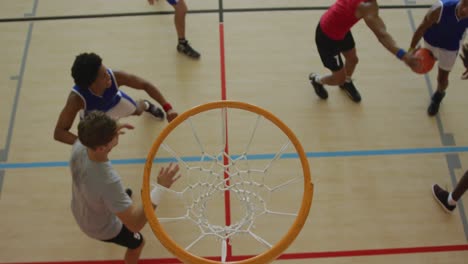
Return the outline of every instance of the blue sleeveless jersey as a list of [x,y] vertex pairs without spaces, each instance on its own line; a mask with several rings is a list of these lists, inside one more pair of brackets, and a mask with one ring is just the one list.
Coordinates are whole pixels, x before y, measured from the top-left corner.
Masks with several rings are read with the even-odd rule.
[[424,40],[434,47],[437,47],[452,51],[458,51],[460,47],[460,42],[463,40],[465,32],[468,27],[468,18],[463,19],[459,20],[456,15],[456,7],[460,0],[441,0],[442,5],[442,9],[439,23],[435,24],[426,31],[424,35]]
[[106,89],[103,95],[99,96],[92,93],[87,87],[83,88],[76,85],[71,89],[75,92],[83,99],[85,106],[84,110],[87,112],[95,110],[106,112],[112,108],[119,103],[122,97],[122,92],[118,88],[114,75],[111,69],[108,68],[107,71],[110,74],[112,83],[110,87]]

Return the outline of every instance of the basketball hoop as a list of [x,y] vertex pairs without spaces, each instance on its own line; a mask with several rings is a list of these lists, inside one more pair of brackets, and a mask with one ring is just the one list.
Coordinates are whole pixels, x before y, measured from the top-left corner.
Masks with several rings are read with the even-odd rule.
[[[230,241],[245,236],[252,241],[263,246],[266,250],[234,263],[270,263],[286,250],[298,235],[306,220],[312,203],[313,189],[308,161],[300,143],[289,127],[271,113],[257,106],[237,101],[216,101],[197,106],[183,113],[167,125],[154,142],[148,154],[144,170],[142,197],[145,213],[153,232],[164,246],[181,261],[193,264],[228,263]],[[154,162],[177,162],[183,171],[182,176],[187,184],[179,183],[175,189],[166,190],[173,199],[172,208],[159,208],[155,211],[151,203],[150,194],[156,176],[152,176],[151,170]],[[267,223],[276,217],[280,223],[291,221],[291,225],[275,243],[270,243],[265,234],[260,235],[254,231],[256,222],[260,219]],[[232,204],[239,205],[232,211],[239,212],[238,217],[231,223],[231,211],[226,217],[228,224],[220,224],[210,213],[210,205],[220,202],[219,196],[227,199],[224,205],[228,207]],[[200,256],[190,251],[199,243],[213,237],[219,242],[220,262]],[[193,240],[184,240],[185,246],[169,235],[163,223],[192,225],[194,230],[185,235],[195,234]],[[255,154],[253,150],[256,139],[274,150],[274,154]],[[228,133],[233,129],[242,134],[242,144],[232,144],[228,147]],[[298,197],[296,205],[292,203],[278,210],[271,201],[276,199],[288,201],[289,197]],[[219,128],[221,132],[212,134],[220,137],[220,145],[214,144],[208,133]],[[253,122],[253,129],[246,129],[247,125],[241,119],[250,115]],[[220,120],[220,122],[206,121],[200,126],[195,125],[204,115],[211,120]],[[235,145],[242,145],[241,150],[231,153],[228,148]],[[198,152],[197,156],[183,156],[184,150]],[[275,175],[274,170],[287,170]],[[160,215],[166,213],[176,215],[168,217]],[[289,212],[288,208],[296,208],[296,212]],[[232,129],[228,129],[230,121],[234,124]],[[255,137],[260,132],[268,134]],[[231,203],[229,199],[231,195],[235,198]],[[187,125],[186,129],[181,129],[182,124]],[[159,207],[168,207],[163,202]],[[296,153],[286,153],[289,149]],[[174,145],[181,145],[178,150]],[[176,213],[172,209],[181,211]]]

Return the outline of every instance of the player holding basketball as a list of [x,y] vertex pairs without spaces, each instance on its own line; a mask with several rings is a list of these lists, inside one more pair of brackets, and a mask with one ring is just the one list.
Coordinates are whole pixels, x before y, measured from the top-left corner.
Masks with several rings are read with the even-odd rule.
[[139,90],[143,90],[163,107],[166,112],[168,122],[172,121],[178,115],[161,93],[153,84],[137,76],[121,71],[113,71],[102,64],[102,60],[97,54],[91,53],[83,53],[77,56],[72,67],[72,76],[75,82],[75,85],[69,95],[66,103],[59,116],[54,133],[54,139],[67,144],[73,144],[78,137],[69,131],[78,113],[83,110],[85,114],[91,111],[96,110],[104,111],[112,118],[117,119],[133,115],[141,115],[143,111],[149,112],[158,119],[164,119],[164,112],[153,104],[147,100],[139,100],[135,102],[132,98],[119,89],[119,86],[124,85]]
[[[353,36],[350,30],[359,20],[363,19],[368,27],[372,30],[382,45],[399,59],[404,61],[409,67],[417,65],[417,59],[413,56],[397,46],[391,35],[387,32],[385,24],[379,15],[379,7],[376,0],[337,0],[322,16],[316,30],[315,40],[323,65],[333,72],[329,75],[321,76],[315,73],[310,73],[309,78],[317,95],[322,99],[328,99],[328,93],[324,87],[324,85],[340,86],[354,102],[361,102],[361,96],[352,81],[352,75],[358,62],[358,59]],[[341,58],[341,54],[345,57],[345,64]]]
[[424,47],[432,51],[433,55],[438,59],[437,91],[432,95],[431,102],[426,112],[432,117],[438,113],[439,107],[449,83],[448,77],[450,72],[453,67],[457,57],[461,42],[465,36],[465,32],[468,27],[468,0],[440,0],[430,8],[423,20],[414,33],[410,46],[410,50],[415,49],[421,39],[424,38]]
[[[184,0],[166,0],[175,10],[174,22],[178,37],[177,51],[190,57],[196,59],[200,58],[200,54],[192,48],[188,42],[185,37],[185,27],[186,23],[185,22],[186,14],[188,9],[186,4]],[[149,5],[153,5],[157,0],[148,0]]]
[[[143,228],[147,221],[141,204],[136,205],[123,189],[120,177],[111,164],[108,157],[111,150],[118,144],[119,134],[123,134],[122,128],[134,128],[128,124],[119,125],[105,113],[97,111],[92,111],[79,122],[78,129],[78,139],[73,146],[70,162],[70,168],[72,175],[72,192],[71,209],[74,217],[81,230],[91,238],[120,245],[127,248],[125,259],[125,264],[137,263],[144,245],[143,235],[139,231]],[[157,180],[159,185],[168,188],[180,177],[178,165],[170,165],[160,170]],[[158,186],[151,191],[151,200],[155,208],[158,204],[163,192]]]

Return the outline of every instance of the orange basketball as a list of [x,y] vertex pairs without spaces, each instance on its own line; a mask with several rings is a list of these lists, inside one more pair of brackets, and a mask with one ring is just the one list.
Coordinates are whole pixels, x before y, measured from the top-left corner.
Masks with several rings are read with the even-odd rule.
[[424,74],[430,71],[433,67],[435,63],[435,58],[430,50],[425,48],[421,48],[417,50],[416,50],[414,54],[418,59],[419,57],[419,65],[416,66],[412,68],[413,71],[419,74]]

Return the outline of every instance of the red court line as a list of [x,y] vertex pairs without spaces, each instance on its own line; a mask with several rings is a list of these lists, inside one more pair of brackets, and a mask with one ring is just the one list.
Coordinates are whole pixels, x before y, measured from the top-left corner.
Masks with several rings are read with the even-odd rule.
[[[220,48],[220,63],[221,85],[221,100],[227,100],[226,85],[225,60],[224,37],[224,28],[222,20],[219,24]],[[230,227],[231,223],[230,195],[230,193],[228,190],[224,192],[225,214],[225,225]],[[224,153],[229,154],[228,133],[227,125],[228,121],[227,112],[225,112],[225,123],[224,125],[226,129],[225,132],[225,140],[226,140]],[[232,251],[232,247],[229,242],[229,239],[227,239],[226,244],[226,260],[231,262]],[[224,165],[228,165],[230,160],[224,155],[223,161]],[[226,179],[229,177],[228,172],[224,172],[224,178]],[[226,185],[230,185],[229,180],[226,180]]]
[[[459,251],[468,251],[468,244],[463,244],[459,245],[453,245],[435,246],[419,247],[397,248],[375,249],[359,250],[337,251],[312,252],[300,253],[289,253],[281,255],[277,260],[308,259],[327,258],[350,257],[363,257],[367,256],[392,255],[426,253],[448,252]],[[51,263],[58,264],[58,263],[65,264],[121,264],[123,260],[114,260],[110,261],[106,260],[100,261],[71,261],[67,262],[63,261],[47,262],[32,262],[14,263],[17,264],[47,264]],[[174,258],[163,258],[161,259],[143,259],[138,263],[147,264],[169,264],[182,263]],[[252,257],[248,255],[241,256],[232,256],[230,261],[238,261]],[[204,257],[206,258],[219,261],[220,257]]]
[[432,246],[424,247],[419,247],[397,248],[375,249],[360,250],[338,251],[313,252],[305,253],[295,253],[285,254],[281,255],[278,259],[288,260],[293,259],[302,259],[325,258],[350,257],[377,256],[378,255],[396,255],[405,254],[428,253],[444,252],[459,251],[468,251],[468,244],[463,244],[459,245]]
[[224,27],[222,22],[221,21],[219,25],[220,43],[220,58],[221,88],[221,97],[222,101],[227,99],[226,88],[226,81],[225,62],[225,58],[224,31]]

